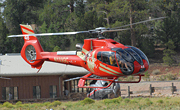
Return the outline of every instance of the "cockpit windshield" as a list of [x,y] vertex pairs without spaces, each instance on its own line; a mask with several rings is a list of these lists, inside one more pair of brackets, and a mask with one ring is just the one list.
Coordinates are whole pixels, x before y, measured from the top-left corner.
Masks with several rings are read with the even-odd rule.
[[124,50],[126,51],[130,54],[131,54],[133,58],[137,61],[138,61],[139,64],[143,65],[142,59],[135,51],[130,48],[128,48]]
[[132,56],[127,52],[120,48],[118,48],[115,50],[117,54],[118,53],[122,58],[124,60],[128,62],[134,62],[134,60]]
[[133,61],[132,63],[133,59],[128,53],[124,51],[124,53],[122,53],[119,51],[117,51],[116,56],[117,61],[122,72],[127,75],[131,74],[133,71],[134,70],[133,63]]
[[98,52],[97,57],[98,60],[101,61],[106,64],[113,66],[117,66],[117,63],[115,57],[115,52],[111,52],[107,51],[108,52],[104,51],[106,52]]
[[106,64],[117,67],[121,67],[120,68],[123,73],[123,74],[128,75],[133,73],[134,69],[133,63],[134,59],[129,53],[120,48],[119,48],[115,50],[117,51],[115,52],[112,51],[108,52],[110,51],[106,52],[98,52],[97,57],[98,60]]

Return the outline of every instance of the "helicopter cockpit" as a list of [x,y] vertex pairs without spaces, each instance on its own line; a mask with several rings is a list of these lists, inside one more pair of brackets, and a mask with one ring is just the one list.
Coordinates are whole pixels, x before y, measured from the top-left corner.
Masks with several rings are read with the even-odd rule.
[[[143,64],[143,59],[147,61],[148,65],[149,63],[149,62],[147,58],[143,52],[138,49],[134,47],[130,47],[125,49],[120,48],[116,48],[110,49],[113,51],[110,51],[98,52],[97,57],[98,60],[102,62],[112,66],[119,67],[123,74],[128,75],[132,74],[134,70],[134,61],[137,61],[141,66],[145,64]],[[143,68],[138,72],[142,72],[145,71],[145,68]]]
[[122,51],[124,50],[120,51],[119,50],[115,52],[111,51],[98,52],[97,57],[98,60],[102,62],[111,66],[120,67],[120,68],[123,73],[124,74],[128,75],[133,73],[134,68],[133,65],[133,61],[134,61],[131,55],[124,51]]

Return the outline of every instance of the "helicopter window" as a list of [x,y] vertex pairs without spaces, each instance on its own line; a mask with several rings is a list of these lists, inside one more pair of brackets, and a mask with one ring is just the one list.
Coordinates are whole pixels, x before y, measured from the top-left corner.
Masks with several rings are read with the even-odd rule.
[[121,54],[118,54],[121,52],[117,53],[116,52],[116,57],[120,68],[124,74],[131,74],[132,73],[134,69],[133,68],[133,63],[129,62],[127,62],[127,61],[123,59]]
[[101,57],[101,53],[100,51],[97,55],[97,59],[100,61],[102,61]]
[[109,64],[107,65],[117,66],[116,60],[115,57],[115,53],[113,52],[100,52],[97,54],[97,58],[98,60],[103,62],[104,63]]
[[120,48],[116,50],[118,54],[122,57],[122,59],[127,61],[128,62],[133,62],[134,60],[132,56],[127,52]]
[[138,61],[142,66],[143,64],[141,57],[135,52],[135,51],[130,48],[128,48],[124,50],[126,51],[133,56],[136,61]]
[[149,65],[149,62],[147,56],[140,50],[135,47],[132,47],[131,45],[131,49],[132,49],[141,56],[141,58],[146,60],[148,63]]
[[102,52],[102,62],[107,63],[105,64],[110,64],[109,59],[109,52]]

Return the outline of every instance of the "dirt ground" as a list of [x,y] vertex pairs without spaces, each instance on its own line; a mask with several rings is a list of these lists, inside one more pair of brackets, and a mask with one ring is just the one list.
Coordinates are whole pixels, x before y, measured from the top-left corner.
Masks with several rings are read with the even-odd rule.
[[[142,77],[142,81],[140,83],[136,83],[130,84],[131,83],[124,84],[120,84],[121,86],[121,90],[124,90],[120,92],[123,97],[127,97],[128,95],[128,86],[130,86],[130,91],[144,91],[147,93],[136,93],[129,95],[132,96],[150,96],[150,92],[146,92],[149,91],[150,83],[152,87],[168,87],[164,89],[166,90],[155,90],[152,96],[162,96],[166,97],[168,96],[172,97],[177,96],[179,97],[180,91],[180,66],[177,65],[173,66],[169,66],[165,65],[162,63],[152,63],[149,68],[148,70],[148,74],[150,74],[150,81],[147,81],[143,80],[144,78]],[[176,76],[177,77],[176,80],[166,81],[153,81],[154,78],[163,75],[168,75],[166,74],[171,74]],[[173,93],[175,94],[172,94],[171,87],[169,86],[172,86],[172,82],[176,88],[178,90]],[[160,73],[156,74],[158,75],[153,74],[154,71],[157,71],[158,69]]]

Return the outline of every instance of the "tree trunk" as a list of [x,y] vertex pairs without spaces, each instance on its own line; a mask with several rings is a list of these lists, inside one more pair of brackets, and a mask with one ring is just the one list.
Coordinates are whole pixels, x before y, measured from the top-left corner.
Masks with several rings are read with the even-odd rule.
[[70,6],[69,4],[70,8],[70,13],[74,12],[74,1],[72,0],[70,2]]
[[[136,41],[134,29],[133,25],[131,25],[130,25],[131,37],[131,44],[132,46],[136,46]],[[132,13],[133,11],[133,4],[131,0],[130,1],[130,24],[131,24],[134,22],[134,17]]]

